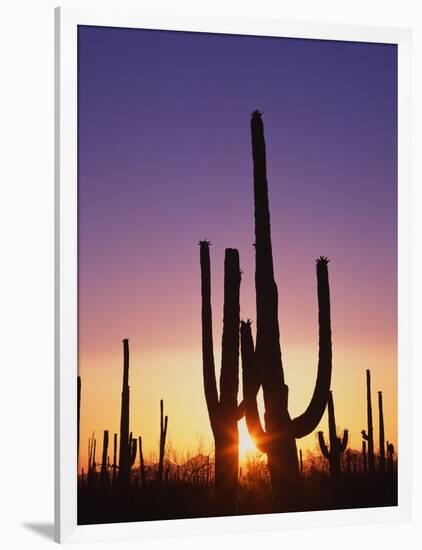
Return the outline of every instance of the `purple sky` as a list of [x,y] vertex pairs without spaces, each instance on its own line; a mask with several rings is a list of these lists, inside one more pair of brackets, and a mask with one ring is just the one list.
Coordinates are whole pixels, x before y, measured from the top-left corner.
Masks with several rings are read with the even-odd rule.
[[[397,200],[397,48],[390,45],[90,27],[79,27],[78,165],[79,169],[79,303],[80,369],[88,368],[93,357],[120,357],[121,339],[128,336],[137,350],[189,350],[198,355],[198,370],[200,374],[200,326],[199,239],[208,238],[213,243],[212,258],[215,348],[218,355],[221,337],[222,283],[224,247],[239,247],[244,277],[242,281],[242,316],[254,318],[253,190],[249,121],[252,110],[262,109],[265,128],[275,268],[279,290],[282,345],[313,346],[316,327],[314,259],[321,254],[331,257],[330,273],[333,301],[333,336],[341,357],[349,357],[352,348],[387,350],[386,355],[395,353],[396,324]],[[316,359],[308,366],[311,392],[316,364]]]

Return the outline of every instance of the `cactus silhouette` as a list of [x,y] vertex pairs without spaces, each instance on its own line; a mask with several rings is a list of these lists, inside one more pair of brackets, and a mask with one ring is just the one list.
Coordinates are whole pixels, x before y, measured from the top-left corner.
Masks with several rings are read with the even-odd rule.
[[81,377],[77,375],[77,460],[79,460],[79,455],[80,435],[80,416],[81,394]]
[[224,273],[224,297],[222,350],[220,380],[220,398],[218,397],[213,348],[210,259],[209,242],[205,240],[200,242],[201,287],[202,303],[202,343],[204,388],[207,407],[215,444],[215,486],[217,507],[220,513],[227,514],[235,512],[237,493],[239,461],[239,444],[238,421],[243,415],[243,406],[238,404],[239,368],[239,339],[240,305],[239,299],[241,276],[238,250],[229,248],[225,250]]
[[367,449],[368,471],[369,475],[373,475],[375,472],[374,442],[373,437],[373,424],[372,411],[371,388],[371,378],[370,371],[368,368],[366,371],[367,405],[367,432],[363,429],[362,434],[363,439],[367,442]]
[[387,468],[389,473],[392,474],[394,473],[394,461],[395,449],[393,444],[388,442],[387,443]]
[[303,460],[302,449],[300,449],[299,454],[299,461],[300,471],[300,475],[303,476],[304,470],[303,464]]
[[116,486],[117,478],[117,433],[114,434],[113,443],[113,454],[112,475],[112,486],[114,487]]
[[129,484],[130,462],[129,431],[129,399],[130,395],[129,384],[129,343],[128,339],[123,339],[123,380],[121,398],[120,438],[119,457],[119,484],[121,488],[127,488]]
[[[333,396],[332,391],[330,391],[328,401],[329,440],[329,450],[325,442],[323,432],[319,430],[318,435],[319,445],[323,455],[329,462],[331,479],[337,480],[341,472],[341,455],[346,449],[348,441],[348,429],[344,430],[342,438],[337,437],[334,407]],[[350,461],[350,454],[348,458]],[[350,469],[350,465],[348,461],[349,467]]]
[[130,469],[132,468],[135,462],[137,453],[137,438],[133,438],[131,432],[130,439]]
[[378,393],[379,424],[379,470],[381,474],[384,474],[386,469],[385,450],[385,438],[384,427],[383,404],[383,398],[382,393],[380,390]]
[[103,437],[103,443],[102,458],[100,476],[100,487],[103,488],[107,487],[108,481],[107,461],[107,457],[109,438],[109,431],[105,429]]
[[168,421],[168,416],[164,416],[163,401],[161,398],[160,403],[160,433],[159,456],[158,477],[158,481],[161,483],[163,480],[164,465],[165,449],[166,437],[167,433]]
[[[256,348],[253,353],[253,342],[249,323],[242,323],[243,340],[249,347],[242,355],[242,363],[244,372],[244,392],[245,412],[248,429],[259,449],[267,453],[268,463],[274,495],[280,509],[295,509],[299,504],[299,469],[295,439],[306,436],[316,428],[324,412],[327,403],[331,380],[332,360],[329,283],[328,278],[328,259],[322,256],[316,261],[319,316],[319,359],[316,383],[310,403],[304,413],[295,419],[291,419],[288,409],[288,387],[285,383],[281,354],[278,315],[278,292],[274,277],[271,237],[264,131],[262,117],[258,110],[252,114],[251,124],[254,184],[255,224],[255,246],[256,264],[255,277],[257,318],[256,323]],[[265,412],[265,431],[261,424],[256,403],[256,394],[261,384],[263,389]],[[248,364],[243,363],[244,354]]]

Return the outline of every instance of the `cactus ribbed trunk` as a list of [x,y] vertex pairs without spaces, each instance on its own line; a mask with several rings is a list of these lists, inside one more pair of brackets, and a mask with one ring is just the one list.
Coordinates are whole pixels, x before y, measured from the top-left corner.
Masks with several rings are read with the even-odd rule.
[[374,475],[375,471],[374,442],[373,435],[373,420],[372,411],[371,388],[371,378],[370,371],[368,368],[366,371],[367,403],[367,430],[368,430],[366,435],[367,445],[368,467],[368,471],[370,475]]
[[[322,257],[317,262],[319,321],[319,358],[317,379],[313,395],[306,412],[292,421],[288,411],[288,388],[285,384],[281,354],[278,315],[278,292],[274,277],[267,178],[266,171],[266,153],[263,124],[261,115],[257,110],[252,114],[251,125],[254,185],[256,270],[255,275],[257,322],[255,353],[248,323],[242,324],[243,342],[247,347],[242,354],[246,361],[244,365],[244,395],[246,418],[249,431],[260,449],[267,453],[268,463],[274,496],[279,510],[295,510],[300,503],[299,467],[295,440],[311,433],[319,423],[326,406],[331,379],[331,339],[330,306],[327,259]],[[265,409],[265,432],[260,423],[256,402],[256,394],[262,384]]]
[[129,384],[129,344],[128,339],[123,339],[123,380],[121,398],[120,440],[119,453],[119,486],[122,488],[127,488],[129,484],[130,454],[129,439],[129,399],[130,395]]
[[385,436],[384,427],[383,404],[383,398],[382,393],[380,390],[378,393],[379,423],[379,469],[381,474],[384,474],[386,469],[385,450]]
[[274,492],[277,499],[284,508],[285,495],[296,495],[299,479],[299,469],[295,437],[291,425],[291,420],[288,410],[288,387],[285,385],[281,354],[278,315],[278,292],[274,277],[267,178],[266,173],[266,150],[262,120],[259,113],[253,113],[251,124],[253,161],[255,216],[255,241],[256,263],[255,276],[256,298],[256,331],[255,364],[260,376],[260,380],[263,390],[265,410],[265,430],[270,437],[267,449],[268,463]]
[[209,242],[201,240],[200,247],[202,311],[202,330],[203,376],[206,402],[215,444],[215,484],[217,513],[225,515],[234,513],[236,508],[239,461],[239,449],[238,419],[240,415],[238,406],[239,364],[240,284],[241,277],[238,251],[234,249],[226,249],[224,267],[224,297],[222,351],[220,382],[220,399],[218,399],[213,349],[211,295],[211,284]]

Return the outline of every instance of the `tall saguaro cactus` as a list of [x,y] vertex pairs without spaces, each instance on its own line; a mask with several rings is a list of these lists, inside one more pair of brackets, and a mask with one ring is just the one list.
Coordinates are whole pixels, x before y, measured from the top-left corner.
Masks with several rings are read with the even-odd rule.
[[166,439],[168,423],[168,418],[167,414],[164,418],[164,408],[163,401],[161,398],[160,403],[160,435],[159,454],[158,477],[158,481],[161,483],[163,480],[165,448]]
[[[295,439],[306,436],[316,428],[325,410],[330,387],[332,363],[330,308],[330,300],[328,274],[328,260],[324,257],[319,258],[316,263],[317,270],[319,318],[319,357],[317,379],[312,398],[306,411],[296,419],[291,419],[288,409],[288,387],[285,383],[281,354],[278,315],[278,292],[274,277],[267,178],[266,171],[266,152],[262,116],[258,110],[252,114],[251,124],[254,186],[255,220],[255,239],[256,264],[255,277],[257,318],[256,325],[256,348],[254,352],[250,324],[242,323],[243,342],[250,347],[243,351],[247,362],[243,363],[244,375],[244,395],[246,419],[249,431],[260,449],[267,453],[273,491],[280,510],[295,509],[299,503],[299,469]],[[263,389],[265,412],[265,431],[261,424],[256,403],[256,394],[261,384]]]
[[368,471],[369,475],[373,475],[375,472],[374,442],[373,435],[373,422],[372,411],[371,388],[371,378],[370,371],[368,368],[366,371],[367,405],[367,433],[364,429],[362,432],[362,436],[365,441],[367,441],[367,449]]
[[128,339],[123,339],[123,380],[121,398],[120,440],[119,455],[119,484],[123,489],[129,485],[130,455],[129,438],[129,399],[130,395],[129,384],[129,343]]
[[206,402],[215,444],[215,485],[218,511],[223,514],[235,511],[237,494],[239,459],[239,444],[238,421],[243,414],[242,407],[238,405],[239,367],[239,339],[240,305],[239,299],[241,276],[238,250],[229,248],[225,251],[224,274],[224,297],[222,351],[220,381],[220,397],[218,397],[215,369],[213,346],[211,296],[210,254],[208,241],[200,241],[200,250],[202,311],[202,335],[203,377]]
[[381,474],[384,474],[386,469],[385,448],[385,436],[384,427],[383,404],[383,400],[382,391],[378,391],[378,396],[379,421],[379,470]]
[[329,392],[328,407],[329,437],[330,447],[328,448],[325,442],[323,432],[319,430],[318,434],[319,446],[324,457],[328,459],[330,468],[330,474],[332,479],[335,480],[340,476],[341,470],[341,455],[346,449],[348,441],[348,429],[344,430],[342,438],[337,437],[333,397],[332,391]]

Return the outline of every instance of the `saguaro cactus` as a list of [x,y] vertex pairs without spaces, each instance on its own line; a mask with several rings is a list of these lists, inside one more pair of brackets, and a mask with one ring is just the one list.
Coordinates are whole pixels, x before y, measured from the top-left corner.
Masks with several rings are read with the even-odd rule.
[[330,449],[329,450],[325,442],[322,430],[318,432],[318,438],[321,451],[324,457],[328,459],[330,468],[330,474],[332,479],[338,479],[341,472],[341,455],[346,449],[348,441],[348,429],[344,430],[342,438],[337,437],[334,407],[333,396],[332,391],[330,391],[328,401],[329,440]]
[[106,487],[108,481],[107,462],[107,457],[109,438],[109,431],[105,429],[103,437],[103,443],[102,458],[100,474],[100,487],[102,488]]
[[131,432],[130,439],[130,469],[132,468],[135,462],[137,453],[137,437],[133,438]]
[[[256,270],[255,277],[257,318],[256,325],[256,349],[254,353],[250,324],[242,323],[243,340],[249,347],[242,355],[244,378],[244,395],[246,419],[249,431],[260,449],[267,453],[272,485],[279,509],[295,509],[299,503],[299,469],[295,439],[303,437],[315,430],[324,412],[330,390],[332,361],[329,282],[328,277],[328,259],[322,256],[316,261],[318,288],[319,322],[319,358],[316,385],[309,405],[303,414],[292,420],[288,411],[288,387],[285,383],[280,347],[278,315],[278,294],[274,276],[270,224],[264,131],[261,113],[256,111],[252,114],[251,125],[253,161],[254,169],[255,233]],[[265,410],[265,432],[260,422],[256,401],[256,394],[261,384],[263,389]],[[251,360],[248,365],[243,362],[243,355]]]
[[117,476],[117,433],[114,434],[113,443],[113,454],[112,475],[112,484],[114,488],[116,486]]
[[379,421],[379,470],[381,474],[385,473],[386,466],[385,453],[385,435],[384,428],[383,405],[383,400],[382,391],[378,391],[378,396]]
[[393,444],[388,442],[387,443],[387,460],[388,472],[391,474],[395,473],[394,472],[394,461],[395,449]]
[[370,371],[368,368],[366,371],[367,403],[367,433],[364,429],[362,432],[362,436],[365,441],[367,441],[368,470],[369,475],[373,475],[375,472],[375,463],[374,450],[373,429],[372,407],[371,394],[371,378]]
[[160,403],[160,435],[159,454],[158,477],[158,481],[161,483],[163,480],[164,465],[165,451],[165,447],[167,431],[168,423],[168,418],[167,414],[164,418],[163,400],[161,398]]
[[130,458],[129,435],[129,399],[130,395],[129,386],[129,343],[128,339],[123,339],[123,380],[121,398],[120,440],[119,455],[119,485],[124,488],[128,486],[129,482]]
[[239,366],[239,339],[240,305],[239,299],[241,276],[238,250],[229,248],[225,251],[224,274],[224,297],[222,351],[220,382],[220,398],[218,397],[213,348],[210,263],[209,242],[205,240],[200,242],[201,285],[202,305],[202,335],[203,377],[206,402],[215,444],[215,484],[218,512],[224,514],[233,513],[236,505],[239,461],[239,444],[238,421],[243,415],[243,406],[238,406]]

